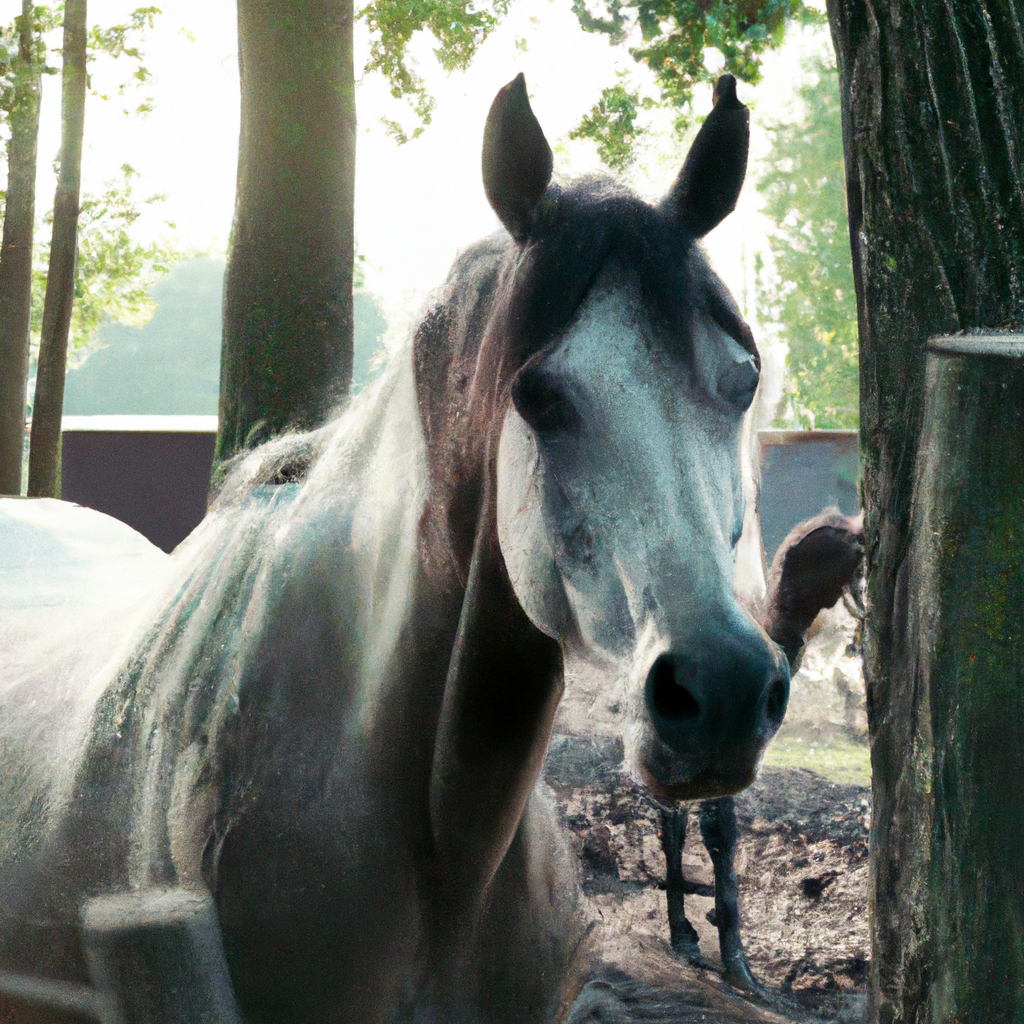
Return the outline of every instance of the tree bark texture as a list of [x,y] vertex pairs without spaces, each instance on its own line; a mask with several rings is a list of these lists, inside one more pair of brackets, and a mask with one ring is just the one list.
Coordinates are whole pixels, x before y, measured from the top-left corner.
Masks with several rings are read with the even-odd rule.
[[29,355],[35,186],[40,96],[40,71],[35,61],[32,0],[23,0],[19,29],[19,51],[13,102],[9,115],[11,135],[8,145],[8,178],[2,240],[0,244],[0,494],[20,494],[21,486]]
[[352,368],[352,297],[355,122],[351,0],[238,0],[239,50],[242,105],[236,204],[225,289],[218,461],[286,429],[318,426],[348,392]]
[[37,497],[59,497],[59,469],[62,414],[68,342],[74,294],[86,85],[86,38],[87,0],[66,0],[64,12],[62,82],[62,135],[57,184],[55,193],[51,247],[45,295],[30,444],[28,494]]
[[865,644],[873,781],[871,928],[872,932],[872,1016],[877,1021],[930,1022],[936,935],[928,911],[932,816],[931,715],[908,606],[915,570],[908,560],[915,466],[922,429],[926,338],[968,329],[1020,329],[1024,308],[1024,14],[1019,0],[827,0],[840,74],[852,253],[857,291],[861,358],[861,428],[870,608]]
[[1024,633],[1019,616],[1024,605],[1024,335],[936,338],[927,357],[925,406],[912,503],[905,644],[914,676],[919,680],[923,747],[917,753],[917,767],[923,776],[924,818],[932,818],[922,855],[923,922],[932,951],[926,1004],[914,1008],[919,1020],[948,1021],[1024,1022],[1024,847]]

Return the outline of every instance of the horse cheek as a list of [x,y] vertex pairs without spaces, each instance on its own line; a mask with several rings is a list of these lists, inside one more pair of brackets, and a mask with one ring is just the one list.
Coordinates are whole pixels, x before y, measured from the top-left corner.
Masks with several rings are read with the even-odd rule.
[[569,630],[568,611],[563,586],[552,554],[543,508],[543,470],[536,444],[530,429],[511,406],[505,420],[499,445],[497,519],[499,544],[512,587],[520,606],[534,625],[549,637],[563,639]]

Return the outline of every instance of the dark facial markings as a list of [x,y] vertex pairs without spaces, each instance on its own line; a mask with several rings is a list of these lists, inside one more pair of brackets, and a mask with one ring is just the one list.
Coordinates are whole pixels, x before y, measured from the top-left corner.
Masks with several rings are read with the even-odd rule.
[[568,536],[564,537],[564,544],[565,552],[573,561],[586,564],[593,560],[595,553],[595,541],[592,529],[584,522],[579,522]]
[[742,510],[734,522],[731,543],[731,548],[735,549],[741,538],[744,524],[743,519]]

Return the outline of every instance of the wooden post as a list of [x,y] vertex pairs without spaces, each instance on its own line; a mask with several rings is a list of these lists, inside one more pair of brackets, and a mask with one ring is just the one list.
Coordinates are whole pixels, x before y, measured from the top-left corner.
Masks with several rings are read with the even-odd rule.
[[906,656],[905,697],[889,706],[913,718],[912,738],[889,763],[872,753],[876,800],[887,802],[881,818],[901,825],[872,836],[873,929],[880,916],[907,915],[916,922],[918,950],[883,951],[883,955],[923,955],[922,989],[927,998],[914,1020],[933,1024],[1024,1022],[1024,615],[1024,335],[980,335],[933,338],[928,344],[925,405],[914,487],[910,551],[896,591],[906,587],[906,618],[899,626]]
[[224,955],[215,905],[208,893],[169,888],[95,897],[86,907],[83,916],[84,940],[103,1024],[241,1024]]

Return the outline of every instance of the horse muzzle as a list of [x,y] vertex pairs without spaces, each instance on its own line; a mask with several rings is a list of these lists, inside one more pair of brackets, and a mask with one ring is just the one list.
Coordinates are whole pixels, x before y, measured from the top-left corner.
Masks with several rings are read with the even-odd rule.
[[676,799],[708,798],[737,792],[753,782],[763,750],[781,725],[788,703],[790,674],[787,660],[781,650],[744,616],[730,616],[725,626],[704,626],[685,645],[671,646],[657,655],[647,671],[644,694],[648,725],[638,764],[645,782],[655,796]]

